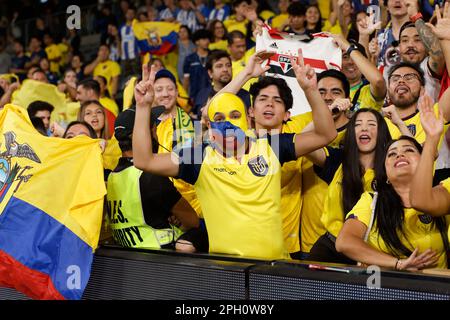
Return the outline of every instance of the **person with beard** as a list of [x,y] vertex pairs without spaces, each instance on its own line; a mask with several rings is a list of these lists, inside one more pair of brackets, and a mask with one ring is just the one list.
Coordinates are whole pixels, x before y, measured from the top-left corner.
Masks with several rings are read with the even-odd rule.
[[[168,176],[177,176],[194,185],[200,201],[208,232],[210,252],[221,253],[272,260],[289,257],[283,241],[280,204],[281,165],[285,162],[294,160],[303,155],[329,143],[336,135],[330,114],[318,91],[315,72],[310,66],[293,60],[292,65],[298,81],[311,105],[315,129],[307,134],[281,134],[277,135],[247,132],[247,119],[244,105],[241,99],[231,93],[219,92],[211,101],[207,109],[210,144],[193,146],[181,149],[178,154],[152,154],[147,151],[152,145],[148,121],[151,107],[154,98],[153,87],[154,72],[143,66],[143,81],[136,86],[135,95],[137,107],[135,127],[133,134],[133,154],[135,166],[142,170]],[[260,68],[246,68],[246,73],[240,73],[238,77],[257,77],[269,69],[260,65],[267,57],[267,52],[261,52],[250,59],[249,65],[259,64]],[[271,94],[262,94],[262,89],[255,100],[273,99],[280,100]],[[217,210],[218,202],[221,208]]]
[[[424,94],[424,89],[425,81],[423,71],[416,65],[406,62],[403,62],[391,68],[388,78],[388,97],[391,104],[390,108],[394,108],[408,129],[411,135],[420,143],[424,143],[426,135],[420,120],[420,115],[418,107],[420,98],[432,104],[433,102],[432,98]],[[445,93],[441,98],[440,102],[433,107],[436,114],[439,114],[439,104],[444,115],[445,124],[450,120],[450,104],[445,101]],[[393,124],[391,120],[387,119],[386,120],[391,134],[394,140],[403,134],[396,125]],[[442,135],[441,142],[443,137]]]
[[[419,30],[413,22],[407,22],[401,27],[400,34],[399,49],[401,61],[419,65],[424,75],[425,83],[424,87],[425,93],[431,97],[435,101],[437,101],[440,90],[440,80],[444,71],[445,65],[445,60],[437,38],[429,31],[429,36],[434,44],[435,48],[432,50],[427,49],[427,45],[425,41],[423,41]],[[391,68],[384,68],[384,78],[387,80]]]
[[[206,105],[207,100],[225,87],[232,79],[232,64],[230,55],[225,51],[217,50],[210,53],[206,62],[206,67],[208,74],[212,81],[212,87],[202,88],[198,93],[194,102],[194,108],[193,112],[198,115],[199,120],[201,117],[202,108]],[[250,96],[249,92],[241,88],[240,88],[236,95],[242,99],[247,109],[250,107]]]

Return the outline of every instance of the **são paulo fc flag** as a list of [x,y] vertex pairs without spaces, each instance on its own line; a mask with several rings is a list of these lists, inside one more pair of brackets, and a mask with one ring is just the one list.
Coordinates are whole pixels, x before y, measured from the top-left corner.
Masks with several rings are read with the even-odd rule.
[[332,38],[322,33],[315,34],[312,40],[307,36],[301,36],[280,32],[265,25],[262,34],[256,38],[256,51],[264,50],[276,53],[266,62],[270,64],[270,68],[266,75],[285,79],[292,91],[294,102],[293,108],[290,110],[292,115],[302,114],[311,110],[310,106],[306,98],[295,77],[290,60],[290,56],[298,56],[298,48],[302,49],[305,64],[311,65],[317,73],[330,69],[336,69],[340,70],[342,61],[342,50],[334,44]]

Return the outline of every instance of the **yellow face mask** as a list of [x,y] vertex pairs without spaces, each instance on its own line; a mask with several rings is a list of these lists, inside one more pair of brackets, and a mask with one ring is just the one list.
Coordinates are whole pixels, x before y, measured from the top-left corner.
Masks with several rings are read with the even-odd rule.
[[[225,116],[225,120],[238,127],[245,132],[248,130],[247,120],[245,106],[242,100],[237,96],[233,94],[229,93],[221,93],[221,94],[214,96],[209,105],[208,110],[208,117],[211,122],[215,122],[214,117],[217,113],[221,113]],[[230,114],[234,111],[240,112],[241,116],[239,119],[231,119]]]

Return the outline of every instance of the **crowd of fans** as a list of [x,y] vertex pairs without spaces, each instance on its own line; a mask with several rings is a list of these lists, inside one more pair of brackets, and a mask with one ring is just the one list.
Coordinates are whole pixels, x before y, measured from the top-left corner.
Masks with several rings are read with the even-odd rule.
[[[32,123],[41,134],[69,139],[81,135],[101,139],[107,188],[105,207],[106,224],[114,243],[128,247],[171,248],[187,252],[209,252],[267,259],[291,258],[352,264],[372,264],[402,270],[448,268],[450,224],[450,137],[446,132],[450,118],[450,1],[426,0],[324,0],[278,1],[273,8],[267,1],[183,0],[144,1],[123,0],[99,5],[95,26],[99,39],[96,57],[85,56],[79,31],[52,33],[42,17],[36,17],[36,26],[26,40],[16,23],[17,16],[3,17],[0,32],[0,108],[11,102],[28,80],[54,85],[65,96],[67,108],[64,117],[54,121],[51,113],[56,107],[45,101],[35,101],[26,106]],[[311,107],[312,112],[291,116],[294,95],[283,79],[265,76],[263,62],[272,54],[266,51],[255,52],[256,35],[260,35],[265,24],[280,31],[311,38],[321,32],[332,38],[342,52],[342,69],[317,73],[300,58],[291,60],[294,74]],[[159,56],[140,51],[132,26],[136,22],[163,21],[180,25],[176,47],[172,52]]]

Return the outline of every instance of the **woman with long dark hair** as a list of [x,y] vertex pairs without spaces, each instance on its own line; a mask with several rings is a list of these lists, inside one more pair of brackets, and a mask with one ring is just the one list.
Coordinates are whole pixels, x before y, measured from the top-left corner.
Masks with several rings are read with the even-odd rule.
[[315,5],[309,5],[306,10],[305,27],[306,31],[311,34],[318,33],[322,31],[322,18],[320,10],[318,6],[319,5],[313,4]]
[[346,213],[350,211],[364,192],[372,190],[372,182],[375,176],[382,168],[385,147],[391,138],[386,122],[378,112],[372,109],[362,108],[355,113],[348,123],[343,143],[343,148],[338,149],[329,147],[317,151],[307,156],[315,165],[316,173],[329,185],[321,220],[327,232],[317,240],[310,252],[309,260],[353,264],[352,260],[337,252],[335,248],[335,240],[343,225]]
[[354,207],[347,215],[347,219],[336,241],[336,249],[350,258],[363,264],[389,267],[399,270],[415,270],[433,267],[447,268],[447,255],[448,247],[447,227],[444,218],[436,218],[411,208],[410,186],[418,164],[421,157],[422,147],[415,139],[407,136],[402,136],[398,139],[391,141],[387,146],[382,170],[376,173],[376,194],[364,193]]

